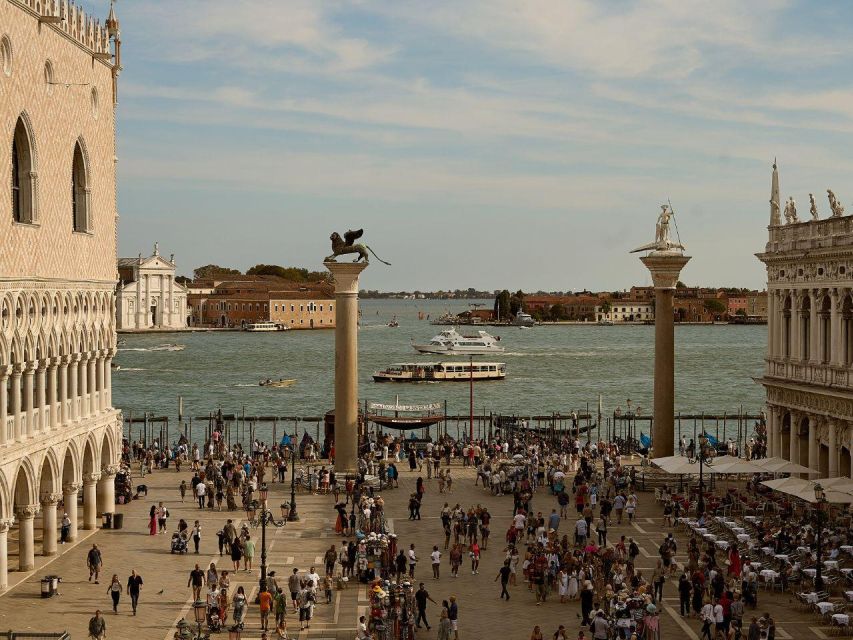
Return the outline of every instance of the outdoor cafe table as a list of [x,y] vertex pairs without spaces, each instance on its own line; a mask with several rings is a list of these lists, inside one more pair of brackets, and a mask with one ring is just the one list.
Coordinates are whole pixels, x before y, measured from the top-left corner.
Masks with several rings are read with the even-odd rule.
[[789,558],[788,554],[776,554],[775,556],[774,554],[774,559],[786,562],[789,562]]
[[775,549],[772,547],[767,546],[769,547],[762,547],[761,550],[765,555],[769,555],[770,556],[775,555]]
[[804,574],[810,578],[815,578],[816,576],[816,569],[812,568],[807,568],[802,570],[803,574]]
[[729,546],[728,542],[724,540],[715,540],[715,545],[719,548],[723,550],[727,550]]
[[853,545],[842,545],[841,547],[840,545],[840,550],[848,554],[849,554],[853,555]]
[[764,579],[766,585],[772,584],[779,575],[779,573],[773,570],[765,569],[760,571],[759,575]]
[[853,602],[853,591],[845,591],[845,596],[848,601],[849,602]]
[[748,542],[750,539],[750,535],[745,533],[739,533],[736,537],[739,543],[740,542]]
[[760,521],[760,517],[748,515],[744,517],[745,520],[752,523],[757,523]]
[[823,562],[824,566],[828,569],[838,569],[838,561],[836,560],[827,560]]
[[708,533],[708,529],[706,528],[698,528],[694,529],[695,532],[696,533],[703,536]]
[[703,535],[703,538],[708,541],[716,541],[717,537],[715,534],[707,533]]
[[742,527],[732,527],[731,530],[736,534],[741,534],[745,533],[745,529]]
[[826,613],[834,608],[834,603],[828,602],[820,602],[815,604],[816,608],[820,611],[821,615]]
[[837,625],[842,626],[847,626],[849,623],[849,616],[846,614],[837,613],[832,615],[832,619]]
[[806,593],[802,594],[802,596],[805,602],[810,604],[814,604],[818,602],[818,595],[815,591],[810,593]]

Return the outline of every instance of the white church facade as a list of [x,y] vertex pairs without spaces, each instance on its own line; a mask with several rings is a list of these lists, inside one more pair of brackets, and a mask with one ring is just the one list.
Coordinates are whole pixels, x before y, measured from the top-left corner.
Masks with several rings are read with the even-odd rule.
[[166,330],[185,329],[187,325],[187,287],[175,281],[176,267],[173,254],[168,260],[160,255],[159,248],[156,244],[152,256],[143,258],[141,253],[137,258],[122,258],[118,260],[119,283],[117,287],[117,330],[150,330],[161,329]]

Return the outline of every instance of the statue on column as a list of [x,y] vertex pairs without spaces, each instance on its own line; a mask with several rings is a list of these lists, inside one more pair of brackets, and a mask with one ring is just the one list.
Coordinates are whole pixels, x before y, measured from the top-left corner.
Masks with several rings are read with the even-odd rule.
[[812,217],[812,220],[818,220],[819,217],[814,196],[811,192],[809,195],[810,207],[810,213]]
[[684,248],[682,244],[672,241],[670,235],[670,220],[674,216],[674,212],[668,204],[661,205],[661,212],[658,217],[656,224],[655,235],[655,242],[636,248],[631,253],[649,250],[656,251],[668,251],[674,249],[683,250]]
[[368,251],[373,254],[376,259],[390,267],[390,263],[383,260],[366,244],[355,244],[355,241],[363,235],[363,228],[356,231],[350,230],[345,233],[343,239],[337,232],[333,232],[330,237],[333,253],[325,258],[323,262],[336,262],[335,258],[341,255],[354,254],[358,254],[354,262],[364,261],[365,265],[369,263],[369,258]]
[[799,222],[797,215],[796,205],[795,201],[793,197],[789,197],[789,199],[786,203],[784,214],[785,219],[787,224],[793,224]]
[[828,198],[830,206],[832,213],[832,217],[839,217],[843,216],[844,212],[844,208],[841,204],[836,197],[834,193],[831,189],[827,189]]

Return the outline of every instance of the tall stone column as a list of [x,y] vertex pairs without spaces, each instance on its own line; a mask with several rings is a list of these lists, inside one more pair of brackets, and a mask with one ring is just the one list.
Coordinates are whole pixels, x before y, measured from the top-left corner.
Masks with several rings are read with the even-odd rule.
[[118,470],[118,467],[114,465],[108,465],[102,469],[100,478],[97,485],[97,496],[98,514],[111,513],[115,512],[115,499],[114,480]]
[[24,505],[16,507],[16,514],[18,522],[19,532],[19,571],[28,571],[34,568],[35,561],[34,557],[34,529],[33,524],[35,515],[38,513],[38,505]]
[[116,353],[115,349],[110,348],[106,353],[106,357],[104,365],[104,385],[105,401],[104,408],[107,409],[112,406],[111,399],[111,370],[112,360]]
[[23,369],[21,364],[15,364],[11,376],[12,407],[14,430],[14,436],[16,441],[21,441],[24,430],[22,422],[21,403],[21,387],[22,373]]
[[675,384],[673,296],[682,269],[690,259],[678,250],[654,251],[640,259],[651,273],[655,292],[655,360],[654,403],[652,445],[655,457],[673,456],[675,452],[674,437],[674,388]]
[[335,469],[345,473],[355,473],[357,469],[358,447],[358,305],[359,275],[367,267],[367,263],[352,263],[324,262],[325,267],[333,274],[335,289],[335,326]]
[[767,420],[766,425],[767,441],[766,443],[767,457],[773,457],[776,444],[776,424],[778,412],[775,406],[769,405],[767,407]]
[[0,369],[0,445],[6,444],[9,436],[7,428],[8,408],[8,392],[7,390],[9,378],[12,368],[7,366],[2,366]]
[[43,540],[42,549],[43,556],[51,556],[56,554],[57,550],[57,504],[62,494],[56,493],[49,493],[41,496]]
[[100,473],[89,473],[83,475],[83,483],[84,521],[83,528],[86,530],[93,530],[97,528],[97,483],[100,478]]
[[808,361],[813,364],[820,363],[819,344],[818,340],[820,320],[819,321],[818,306],[820,295],[820,289],[809,289],[810,302],[809,321],[809,334],[806,338],[809,342],[809,357]]
[[23,437],[32,437],[34,430],[34,419],[33,410],[34,406],[33,397],[34,375],[35,371],[33,363],[28,363],[23,373],[23,400],[22,417],[24,424],[23,430]]
[[801,356],[800,343],[801,324],[800,320],[801,316],[800,306],[802,301],[801,293],[797,290],[791,290],[791,299],[792,303],[790,313],[790,328],[789,351],[789,356],[792,361],[800,360]]
[[97,403],[96,408],[99,413],[106,408],[105,399],[105,390],[104,386],[105,380],[105,373],[104,369],[106,357],[105,358],[106,350],[100,350],[97,357],[95,375],[98,392]]
[[808,466],[816,471],[809,474],[811,480],[819,476],[819,449],[818,426],[817,420],[812,415],[808,415]]
[[59,360],[59,387],[58,410],[57,419],[59,425],[63,425],[70,421],[70,413],[68,405],[68,366],[70,361],[69,356],[62,356]]
[[799,463],[798,449],[799,437],[799,425],[801,417],[799,412],[791,411],[790,414],[790,426],[789,449],[788,453],[789,457],[789,461]]
[[48,429],[56,429],[59,419],[59,407],[57,397],[57,370],[60,359],[55,357],[49,360],[49,365],[47,379],[47,404],[49,408],[49,417],[46,425]]
[[35,405],[38,410],[39,415],[34,425],[34,431],[43,432],[47,425],[45,406],[46,390],[46,360],[43,359],[38,362],[36,372],[36,392]]
[[78,366],[78,393],[79,397],[78,404],[78,417],[82,419],[88,416],[89,403],[87,398],[88,388],[87,384],[90,353],[82,353],[80,362]]
[[838,472],[839,448],[837,440],[837,425],[835,421],[830,419],[827,424],[828,463],[828,477],[833,478],[838,476]]
[[97,389],[96,384],[96,366],[99,356],[99,352],[95,351],[91,353],[88,365],[88,380],[87,384],[88,392],[88,415],[93,415],[97,413],[97,398],[96,393]]
[[834,288],[829,290],[831,302],[830,315],[830,350],[830,366],[842,366],[843,352],[841,338],[842,331],[841,328],[841,315],[839,312],[839,299],[838,290]]
[[0,519],[0,592],[8,588],[8,532],[12,521],[4,519]]
[[78,417],[78,409],[79,405],[78,390],[79,375],[78,375],[80,356],[79,354],[75,354],[70,357],[68,379],[70,384],[69,395],[69,410],[68,421],[75,421]]
[[775,313],[776,307],[776,301],[774,292],[768,290],[768,323],[769,321],[767,340],[767,360],[768,358],[767,370],[770,374],[772,366],[770,362],[775,356],[775,346],[776,317]]
[[71,524],[68,536],[68,541],[76,541],[78,525],[78,493],[82,485],[78,482],[74,482],[63,485],[63,500],[65,511],[68,515]]

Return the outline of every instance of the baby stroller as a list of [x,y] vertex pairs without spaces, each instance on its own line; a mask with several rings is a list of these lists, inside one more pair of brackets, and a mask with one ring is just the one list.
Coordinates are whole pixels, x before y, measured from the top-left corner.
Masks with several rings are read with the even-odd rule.
[[172,536],[171,541],[171,553],[187,553],[188,549],[186,536],[182,533],[175,532]]
[[206,622],[209,632],[219,632],[222,627],[222,622],[219,616],[219,609],[216,603],[210,602],[207,607],[207,613]]

